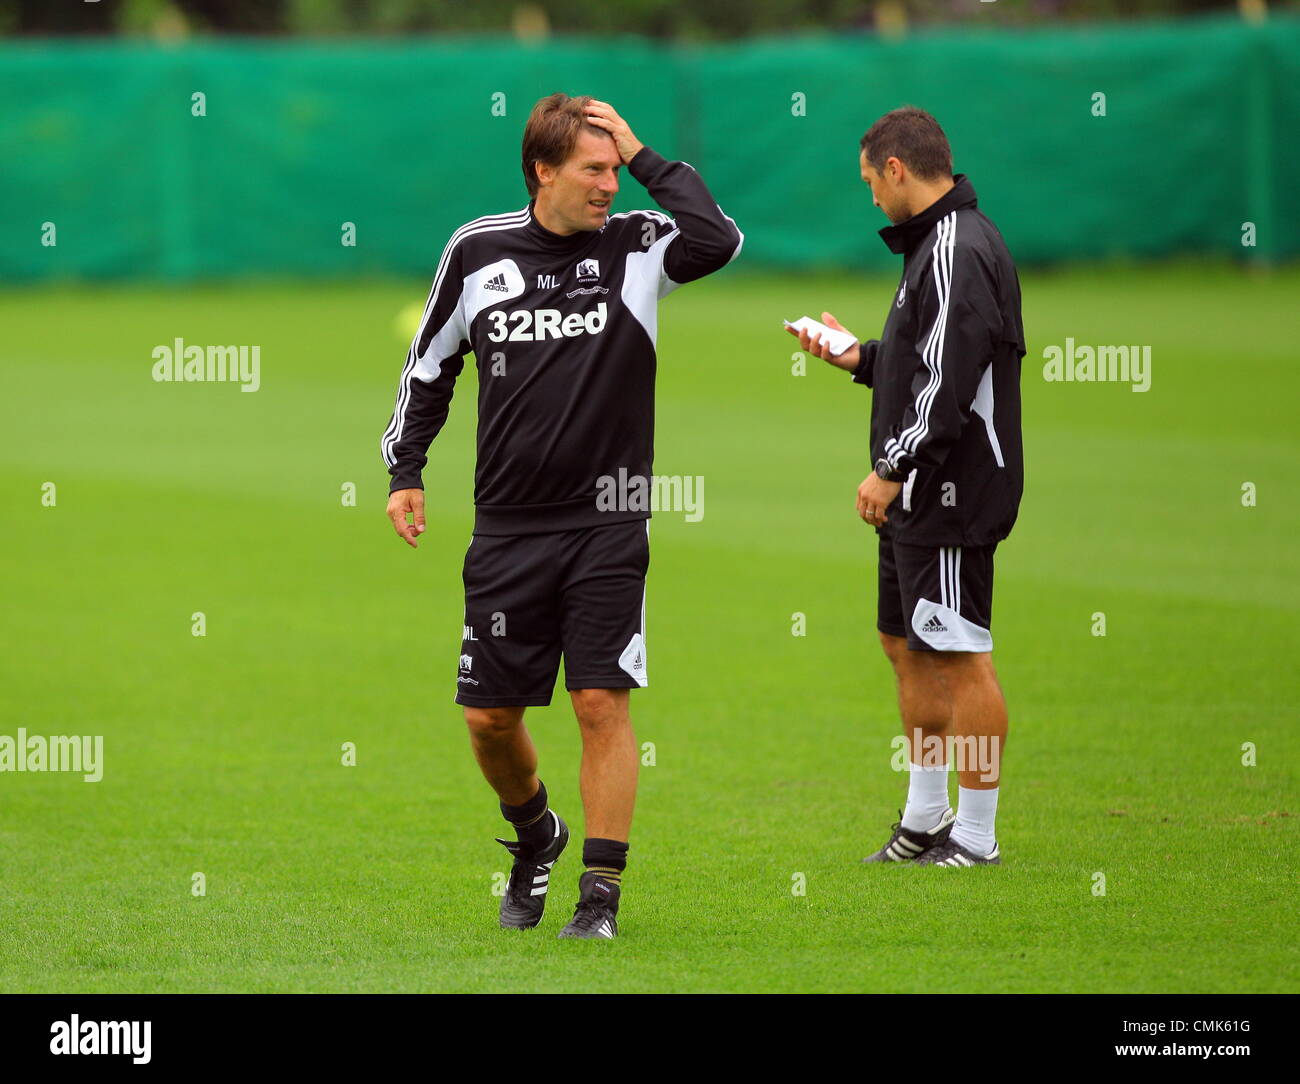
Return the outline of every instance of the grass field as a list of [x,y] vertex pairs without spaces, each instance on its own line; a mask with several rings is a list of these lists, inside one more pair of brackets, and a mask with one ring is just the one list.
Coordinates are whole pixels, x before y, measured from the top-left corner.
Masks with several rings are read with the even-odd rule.
[[[705,518],[655,517],[648,608],[651,689],[633,695],[638,738],[656,746],[643,778],[617,943],[588,946],[554,939],[575,898],[579,847],[561,859],[543,927],[521,935],[496,929],[492,875],[506,868],[494,798],[477,774],[452,696],[461,625],[460,568],[471,521],[474,376],[466,373],[426,474],[430,528],[417,553],[398,542],[383,515],[387,479],[377,453],[404,352],[393,318],[426,284],[46,289],[0,293],[5,383],[0,481],[5,569],[0,734],[103,734],[103,781],[52,773],[0,774],[0,991],[1293,991],[1300,989],[1295,870],[1300,865],[1296,653],[1300,639],[1298,270],[1251,278],[1230,268],[1176,267],[1025,275],[1027,493],[1015,534],[999,551],[994,637],[1012,722],[998,826],[1005,866],[965,871],[863,868],[903,801],[906,779],[888,768],[897,721],[890,673],[874,639],[874,536],[854,516],[854,490],[867,471],[867,392],[816,360],[798,377],[779,320],[829,309],[861,336],[878,331],[896,279],[722,276],[681,290],[662,306],[656,472],[705,476]],[[261,389],[151,381],[151,350],[180,336],[190,343],[261,344]],[[1043,348],[1070,336],[1079,343],[1152,345],[1153,387],[1043,382]],[[528,711],[553,802],[581,837],[577,730],[561,686],[553,707]],[[357,766],[341,765],[342,743],[356,743]],[[1257,506],[1242,506],[1242,483],[1257,486]],[[806,614],[807,636],[791,635],[792,614]],[[44,482],[56,483],[57,505],[41,505]]]

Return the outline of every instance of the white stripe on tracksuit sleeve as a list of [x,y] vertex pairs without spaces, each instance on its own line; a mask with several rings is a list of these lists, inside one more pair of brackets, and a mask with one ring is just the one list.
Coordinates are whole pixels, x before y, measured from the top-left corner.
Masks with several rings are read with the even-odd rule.
[[986,314],[999,312],[992,276],[976,252],[961,245],[955,211],[940,221],[918,298],[919,312],[916,368],[911,380],[910,402],[900,422],[891,428],[885,442],[885,456],[893,469],[906,473],[916,467],[933,468],[940,466],[960,436],[984,372],[990,362],[997,333],[988,323]]
[[514,228],[526,219],[525,211],[477,219],[456,231],[443,251],[418,330],[409,349],[401,377],[394,412],[381,441],[381,451],[392,478],[391,489],[422,488],[421,472],[427,461],[427,449],[446,421],[455,382],[471,349],[462,300],[464,282],[459,246],[466,237],[489,230]]

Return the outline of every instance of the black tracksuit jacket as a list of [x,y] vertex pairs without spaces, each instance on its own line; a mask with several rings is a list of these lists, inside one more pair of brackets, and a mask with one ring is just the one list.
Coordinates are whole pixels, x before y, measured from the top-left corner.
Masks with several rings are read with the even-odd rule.
[[520,211],[477,219],[456,231],[443,252],[420,326],[407,356],[392,417],[381,443],[391,478],[390,489],[421,488],[428,447],[446,421],[454,383],[470,350],[475,356],[479,375],[475,533],[505,535],[542,533],[650,517],[648,510],[601,510],[596,500],[601,478],[652,477],[657,302],[675,288],[721,268],[739,253],[744,237],[689,164],[667,160],[646,146],[628,163],[628,170],[668,213],[644,209],[611,215],[601,229],[561,237],[544,228],[533,215],[533,202]]
[[881,458],[908,477],[880,532],[901,542],[929,546],[986,545],[1007,537],[1015,521],[1023,488],[1020,370],[1025,349],[1018,276],[1008,249],[994,224],[977,207],[976,193],[965,175],[957,174],[954,188],[923,212],[879,232],[890,250],[904,256],[903,274],[880,339],[863,342],[854,381],[873,388],[870,447],[873,464]]

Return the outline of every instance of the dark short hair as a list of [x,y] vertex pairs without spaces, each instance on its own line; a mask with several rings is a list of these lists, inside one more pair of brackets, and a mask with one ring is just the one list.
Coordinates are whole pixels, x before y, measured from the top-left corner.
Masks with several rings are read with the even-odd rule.
[[540,187],[534,166],[539,161],[552,166],[559,166],[570,156],[576,144],[579,133],[585,127],[597,134],[607,134],[601,129],[586,122],[584,111],[594,99],[590,96],[572,97],[559,91],[540,99],[534,106],[526,123],[522,144],[522,166],[529,195],[535,198]]
[[948,140],[936,119],[922,108],[906,106],[891,111],[879,118],[862,137],[860,146],[872,168],[881,173],[888,157],[896,157],[922,180],[952,177],[952,154]]

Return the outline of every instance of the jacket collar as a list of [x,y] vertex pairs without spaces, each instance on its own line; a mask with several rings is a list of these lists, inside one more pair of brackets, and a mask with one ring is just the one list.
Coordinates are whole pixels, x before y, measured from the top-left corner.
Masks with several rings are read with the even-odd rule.
[[535,216],[535,198],[528,203],[528,216],[522,232],[532,243],[545,250],[562,254],[576,251],[584,247],[599,231],[578,231],[573,234],[565,235],[556,234],[542,225]]
[[955,210],[975,208],[977,204],[976,192],[965,174],[955,174],[953,188],[929,207],[902,222],[882,228],[879,232],[887,247],[896,254],[910,255],[943,217]]

